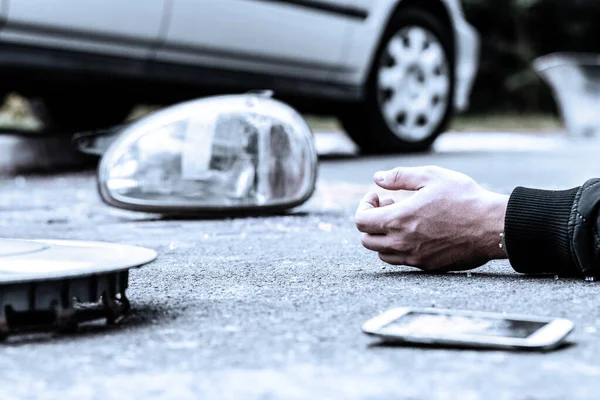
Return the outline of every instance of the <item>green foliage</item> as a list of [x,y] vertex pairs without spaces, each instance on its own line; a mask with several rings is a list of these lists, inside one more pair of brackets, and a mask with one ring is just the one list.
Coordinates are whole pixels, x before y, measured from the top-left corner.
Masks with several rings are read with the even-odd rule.
[[600,23],[600,0],[462,0],[467,18],[480,33],[482,41],[482,50],[480,70],[472,98],[471,112],[508,111],[529,112],[554,111],[555,107],[550,91],[531,68],[532,61],[539,56],[557,51],[600,52]]

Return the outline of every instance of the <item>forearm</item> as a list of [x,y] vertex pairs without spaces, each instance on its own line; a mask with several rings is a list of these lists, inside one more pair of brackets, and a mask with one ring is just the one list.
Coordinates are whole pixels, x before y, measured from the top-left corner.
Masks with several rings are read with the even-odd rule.
[[596,275],[600,262],[599,252],[600,242],[598,233],[600,229],[600,178],[586,182],[582,187],[561,191],[554,191],[531,189],[518,187],[511,194],[507,209],[505,221],[506,250],[511,264],[516,271],[526,273],[557,273],[583,275]]

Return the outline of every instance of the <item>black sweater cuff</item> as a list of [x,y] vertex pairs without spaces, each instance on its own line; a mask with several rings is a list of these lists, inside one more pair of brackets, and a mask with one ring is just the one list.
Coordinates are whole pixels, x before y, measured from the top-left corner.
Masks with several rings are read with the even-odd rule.
[[511,264],[515,271],[523,273],[549,273],[580,274],[581,272],[573,256],[568,229],[569,220],[579,188],[562,191],[556,191],[532,189],[517,187],[510,196],[505,221],[505,247]]

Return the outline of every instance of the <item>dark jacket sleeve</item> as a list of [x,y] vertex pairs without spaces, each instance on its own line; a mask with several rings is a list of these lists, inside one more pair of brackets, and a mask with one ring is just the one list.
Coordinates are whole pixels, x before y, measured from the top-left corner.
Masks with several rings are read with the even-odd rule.
[[511,193],[505,220],[505,247],[511,264],[517,272],[528,273],[557,273],[573,275],[596,276],[600,271],[600,179],[593,179],[586,182],[583,186],[563,191],[554,191],[533,189],[518,187]]

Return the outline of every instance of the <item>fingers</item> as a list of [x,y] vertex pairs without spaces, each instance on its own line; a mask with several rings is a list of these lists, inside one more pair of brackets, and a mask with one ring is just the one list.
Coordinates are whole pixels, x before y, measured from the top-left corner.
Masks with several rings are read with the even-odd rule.
[[380,171],[374,174],[374,179],[375,183],[384,189],[393,190],[410,190],[414,191],[419,190],[436,178],[440,175],[441,168],[430,166],[424,167],[400,167],[387,171]]
[[405,243],[398,241],[398,238],[391,234],[386,235],[384,234],[373,234],[363,233],[361,236],[361,242],[365,248],[372,251],[382,253],[407,253],[411,251],[411,248]]
[[375,193],[369,192],[362,198],[358,206],[356,213],[357,214],[361,212],[379,207],[379,198],[377,194]]
[[388,252],[390,249],[390,241],[388,235],[378,235],[363,233],[361,236],[361,242],[364,247],[369,250],[376,252]]
[[386,253],[380,252],[378,255],[381,260],[389,264],[394,265],[401,265],[414,267],[421,268],[417,265],[418,263],[411,256],[400,253]]
[[378,253],[380,259],[388,264],[399,265],[416,266],[418,261],[415,257],[411,255],[409,249],[399,244],[394,242],[393,238],[387,235],[381,235],[365,234],[363,233],[361,237],[361,244],[367,249]]
[[374,193],[367,193],[360,202],[355,215],[355,222],[358,230],[365,233],[376,234],[386,233],[386,227],[388,219],[390,218],[389,211],[380,207],[379,197]]
[[385,198],[387,199],[383,199],[379,202],[380,207],[385,207],[391,205],[395,203],[394,199],[390,198]]

